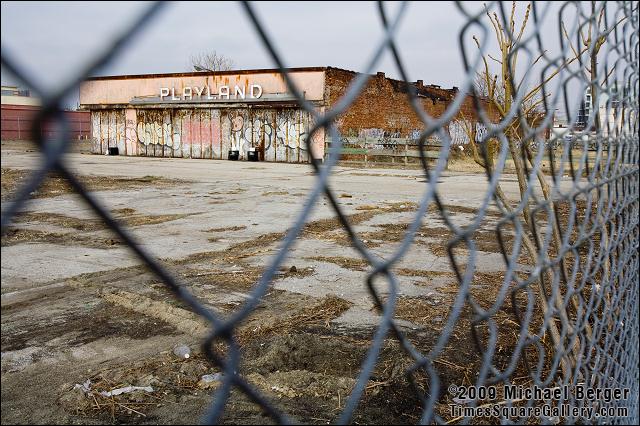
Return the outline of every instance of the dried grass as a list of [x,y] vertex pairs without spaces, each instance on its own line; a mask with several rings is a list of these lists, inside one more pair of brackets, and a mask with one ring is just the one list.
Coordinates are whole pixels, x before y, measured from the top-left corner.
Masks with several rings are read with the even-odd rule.
[[[258,282],[264,271],[264,267],[258,266],[244,265],[239,262],[235,265],[227,265],[226,268],[215,268],[204,269],[182,268],[181,275],[186,278],[191,283],[205,286],[211,285],[233,291],[245,291],[250,289]],[[276,273],[273,279],[280,280],[292,277],[299,278],[303,278],[311,275],[315,270],[310,267],[292,270],[288,269]]]
[[352,306],[352,303],[333,295],[328,295],[317,304],[310,306],[304,307],[289,317],[282,319],[277,319],[271,323],[263,323],[255,327],[251,325],[240,328],[237,334],[239,340],[242,344],[252,340],[262,338],[265,336],[275,334],[287,334],[303,328],[323,326],[328,327],[331,320],[335,319]]
[[[140,178],[113,176],[76,175],[79,179],[90,191],[123,190],[145,188],[150,186],[163,188],[178,185],[191,183],[189,181],[174,179],[168,179],[156,176],[145,176]],[[59,174],[54,172],[50,172],[39,188],[31,194],[31,198],[48,198],[74,192],[68,182]],[[1,168],[1,176],[2,200],[11,199],[19,187],[26,182],[28,177],[32,174],[32,170],[26,170],[7,168]]]
[[239,226],[232,226],[216,228],[212,228],[205,230],[201,231],[204,232],[230,232],[243,230],[247,228],[244,224]]
[[448,312],[451,303],[443,303],[443,297],[440,295],[431,297],[409,297],[401,296],[397,298],[395,309],[395,317],[404,320],[420,325],[432,325],[436,322],[440,323],[444,321],[444,317]]
[[362,259],[356,259],[345,257],[333,256],[335,257],[323,256],[306,257],[305,259],[336,264],[337,265],[345,269],[356,271],[362,271],[366,270],[369,264],[366,260]]
[[406,268],[396,268],[392,271],[400,276],[419,277],[433,278],[438,277],[455,277],[455,273],[448,271],[441,271],[421,270]]
[[[14,218],[14,223],[44,223],[60,227],[89,232],[94,231],[103,230],[108,228],[102,219],[98,218],[85,219],[69,216],[63,214],[47,212],[25,212],[18,215]],[[184,218],[199,213],[154,215],[134,214],[134,209],[126,208],[111,211],[116,219],[124,225],[128,227],[157,224]]]
[[79,235],[76,233],[64,233],[44,231],[20,228],[10,228],[6,234],[2,238],[1,246],[9,246],[24,243],[44,243],[62,245],[73,245],[96,248],[114,248],[123,244],[121,240],[115,236],[112,238],[101,238]]

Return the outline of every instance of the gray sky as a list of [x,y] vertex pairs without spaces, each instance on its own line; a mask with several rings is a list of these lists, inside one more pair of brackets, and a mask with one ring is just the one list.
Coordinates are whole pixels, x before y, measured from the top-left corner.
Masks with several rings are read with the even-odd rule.
[[[143,2],[96,3],[40,2],[2,2],[2,46],[25,66],[41,84],[51,88],[105,47],[107,41],[135,18],[147,5]],[[188,2],[169,4],[161,13],[112,64],[101,71],[100,75],[177,72],[189,71],[188,61],[190,54],[212,48],[232,58],[238,68],[272,68],[272,63],[240,5],[233,2]],[[289,66],[334,66],[361,71],[382,33],[375,3],[339,3],[268,2],[254,5]],[[458,85],[463,75],[457,45],[457,31],[465,21],[451,3],[414,3],[405,16],[398,39],[412,78],[449,87]],[[388,54],[376,69],[392,76],[398,75]],[[2,69],[2,83],[15,81]]]
[[[103,50],[109,41],[137,16],[148,5],[144,2],[2,2],[1,27],[3,54],[9,53],[30,72],[34,79],[49,90],[55,88],[83,64]],[[233,2],[186,2],[169,4],[160,14],[113,62],[97,74],[105,75],[158,73],[190,71],[189,55],[212,48],[231,58],[239,69],[270,68],[274,66],[240,5]],[[304,2],[265,2],[253,4],[289,67],[334,66],[362,72],[382,34],[375,2],[310,3]],[[460,86],[464,76],[458,38],[466,19],[451,2],[412,2],[400,28],[397,40],[411,80],[422,79],[427,84],[438,84],[444,87]],[[399,76],[388,52],[375,69],[395,78]],[[548,20],[549,36],[558,40],[553,18]],[[15,79],[2,68],[2,83],[15,83]],[[471,44],[471,34],[481,34],[477,28],[468,32],[466,39]],[[465,6],[477,10],[483,6],[480,2]],[[398,3],[389,5],[389,9],[396,9]],[[75,105],[77,95],[68,102]],[[470,52],[477,53],[469,43]]]

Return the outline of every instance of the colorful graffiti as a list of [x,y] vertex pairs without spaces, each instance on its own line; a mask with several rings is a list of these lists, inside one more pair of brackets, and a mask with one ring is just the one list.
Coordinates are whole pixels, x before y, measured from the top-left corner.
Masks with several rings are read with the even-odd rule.
[[[251,110],[245,109],[220,109],[196,108],[194,109],[126,109],[93,111],[92,118],[93,152],[108,153],[108,147],[119,146],[121,155],[136,155],[170,157],[226,159],[229,150],[240,150],[240,158],[245,158],[250,149],[257,149],[264,160],[271,161],[300,162],[308,161],[308,150],[306,140],[312,121],[311,115],[304,111],[292,108]],[[323,148],[323,132],[317,132],[314,136],[314,145]]]
[[299,156],[301,161],[306,161],[307,154],[306,137],[308,133],[310,117],[306,112],[295,110],[267,110],[255,112],[249,112],[244,110],[226,112],[227,125],[222,128],[228,127],[229,131],[228,138],[231,144],[232,149],[239,150],[242,154],[253,148],[261,150],[264,154],[265,159],[274,158],[277,162],[279,157],[291,158]]
[[173,135],[175,134],[171,123],[139,122],[137,126],[136,132],[139,142],[146,146],[151,145],[162,145],[176,149],[180,148],[180,142],[179,133],[174,144],[174,139]]

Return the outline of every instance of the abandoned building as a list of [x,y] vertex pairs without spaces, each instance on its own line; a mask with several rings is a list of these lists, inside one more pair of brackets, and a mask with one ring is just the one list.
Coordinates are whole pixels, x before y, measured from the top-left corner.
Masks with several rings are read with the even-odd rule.
[[[92,148],[93,153],[141,156],[224,159],[234,154],[243,160],[248,158],[278,162],[308,162],[309,156],[305,140],[313,124],[313,117],[299,106],[288,90],[281,74],[273,69],[231,71],[95,77],[83,82],[80,88],[80,105],[91,112]],[[338,130],[344,138],[370,140],[416,139],[424,126],[407,101],[407,87],[404,82],[388,78],[382,72],[372,76],[358,98],[336,122]],[[290,75],[307,101],[314,105],[320,113],[334,105],[345,92],[350,82],[357,76],[356,72],[330,67],[290,68]],[[425,110],[434,117],[440,116],[456,95],[458,88],[445,89],[419,81],[412,83]],[[462,144],[467,142],[470,134],[483,132],[474,119],[472,101],[469,97],[464,102],[458,117],[447,127],[453,142]],[[311,149],[314,158],[323,158],[331,137],[321,129],[312,136]],[[462,126],[459,121],[469,124]]]

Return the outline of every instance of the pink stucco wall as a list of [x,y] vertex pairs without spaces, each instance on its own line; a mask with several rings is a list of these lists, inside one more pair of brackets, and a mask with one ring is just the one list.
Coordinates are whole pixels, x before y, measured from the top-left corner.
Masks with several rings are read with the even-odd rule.
[[[228,86],[232,89],[237,85],[245,88],[248,94],[250,84],[259,84],[263,90],[263,96],[278,94],[284,94],[288,92],[283,78],[279,72],[263,73],[231,74],[212,75],[172,76],[94,80],[84,81],[80,87],[80,105],[87,105],[128,104],[134,98],[159,96],[161,87],[174,87],[181,92],[184,87],[209,86],[212,92],[217,94],[220,86]],[[306,99],[313,101],[322,101],[324,93],[324,71],[302,71],[291,73],[292,80],[305,94]]]
[[[109,147],[118,147],[120,155],[135,155],[192,158],[226,159],[230,150],[239,150],[241,159],[246,158],[249,150],[258,148],[264,161],[293,162],[305,162],[309,160],[309,153],[305,142],[306,136],[313,126],[312,116],[291,101],[283,77],[277,72],[259,70],[239,73],[172,75],[128,76],[90,80],[82,83],[80,89],[80,104],[92,110],[93,153],[106,153]],[[180,95],[185,87],[208,87],[212,95],[218,94],[219,86],[228,86],[232,94],[236,85],[245,88],[248,100],[251,85],[260,85],[263,93],[259,100],[252,99],[246,103],[232,97],[229,101],[219,100],[211,102],[181,100],[178,104],[159,100],[161,88],[175,88],[176,96]],[[314,102],[320,113],[324,110],[324,70],[291,71],[291,77],[307,100]],[[321,128],[312,138],[312,153],[315,158],[324,157],[324,132]]]

